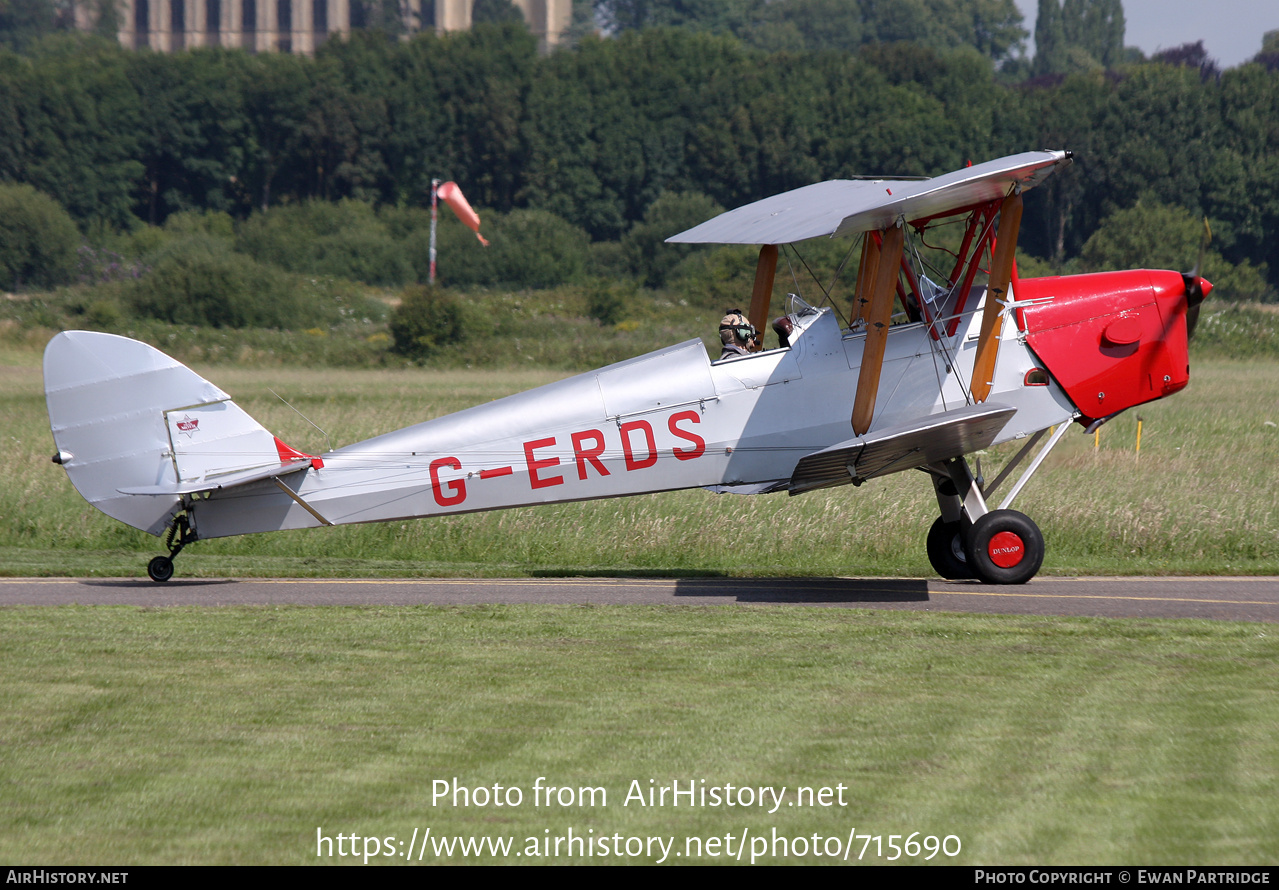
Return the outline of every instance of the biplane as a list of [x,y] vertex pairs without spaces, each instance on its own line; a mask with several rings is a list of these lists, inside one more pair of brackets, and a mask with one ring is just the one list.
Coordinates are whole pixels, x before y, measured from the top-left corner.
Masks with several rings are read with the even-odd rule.
[[[109,334],[73,331],[54,336],[44,356],[45,385],[56,456],[80,494],[105,514],[165,540],[168,552],[149,561],[148,574],[156,582],[170,579],[178,552],[197,540],[278,530],[391,520],[702,487],[723,493],[796,495],[911,470],[923,471],[935,493],[939,514],[925,538],[930,563],[942,577],[1011,585],[1031,580],[1044,560],[1044,539],[1035,522],[1010,506],[1072,422],[1090,429],[1130,407],[1177,392],[1189,382],[1188,337],[1210,284],[1194,273],[1148,270],[1020,279],[1014,258],[1025,193],[1072,162],[1068,151],[1036,151],[991,161],[933,178],[834,180],[806,186],[729,211],[667,240],[671,242],[760,245],[748,320],[762,331],[768,322],[779,247],[816,238],[856,237],[861,247],[848,323],[792,293],[777,326],[782,345],[715,361],[698,338],[529,391],[317,455],[301,454],[270,433],[216,386],[149,345]],[[962,227],[962,241],[945,269],[920,261],[919,240],[942,221]],[[968,455],[1013,439],[1025,442],[990,484],[969,466]],[[994,493],[1020,468],[1020,475],[995,507]]]

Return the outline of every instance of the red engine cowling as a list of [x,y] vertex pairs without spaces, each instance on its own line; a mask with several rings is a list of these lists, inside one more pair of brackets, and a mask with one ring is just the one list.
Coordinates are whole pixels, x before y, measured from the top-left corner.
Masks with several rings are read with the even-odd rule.
[[[1189,381],[1186,283],[1181,273],[1170,271],[1136,270],[1020,280],[1014,287],[1017,301],[1045,300],[1042,304],[1018,308],[1018,324],[1027,334],[1027,342],[1084,416],[1083,425],[1183,389]],[[1212,285],[1200,280],[1205,296]]]

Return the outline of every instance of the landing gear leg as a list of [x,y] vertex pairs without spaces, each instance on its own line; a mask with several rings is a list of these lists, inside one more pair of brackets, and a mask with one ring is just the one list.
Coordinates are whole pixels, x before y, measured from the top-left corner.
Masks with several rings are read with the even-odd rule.
[[196,537],[185,513],[177,515],[170,527],[165,541],[170,554],[157,556],[150,560],[147,567],[147,574],[152,581],[160,583],[167,582],[173,576],[174,570],[173,560],[187,544],[195,541]]

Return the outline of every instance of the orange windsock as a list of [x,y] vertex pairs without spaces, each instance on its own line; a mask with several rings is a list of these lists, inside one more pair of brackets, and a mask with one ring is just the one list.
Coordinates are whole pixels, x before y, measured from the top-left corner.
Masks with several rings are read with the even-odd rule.
[[475,232],[478,239],[485,247],[489,246],[489,242],[479,233],[480,219],[478,215],[472,208],[455,182],[450,181],[437,186],[437,196],[445,201],[450,206],[461,221]]

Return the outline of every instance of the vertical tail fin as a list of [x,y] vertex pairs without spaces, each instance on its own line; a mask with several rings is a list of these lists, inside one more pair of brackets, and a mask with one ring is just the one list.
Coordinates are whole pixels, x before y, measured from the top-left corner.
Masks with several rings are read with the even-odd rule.
[[44,357],[45,392],[57,456],[77,490],[88,502],[111,517],[155,535],[161,535],[183,507],[183,495],[254,476],[261,470],[278,471],[281,465],[312,460],[284,445],[231,400],[229,395],[176,360],[143,343],[110,334],[72,331],[59,334],[47,345]]

